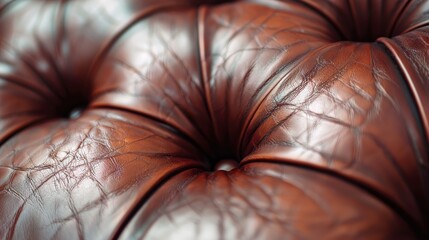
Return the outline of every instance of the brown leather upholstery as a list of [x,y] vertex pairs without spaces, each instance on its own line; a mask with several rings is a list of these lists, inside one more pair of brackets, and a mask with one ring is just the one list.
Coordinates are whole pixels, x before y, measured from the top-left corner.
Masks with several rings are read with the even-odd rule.
[[0,0],[0,239],[106,239],[111,238],[144,239],[425,239],[429,234],[429,0],[250,0],[244,1],[180,0]]

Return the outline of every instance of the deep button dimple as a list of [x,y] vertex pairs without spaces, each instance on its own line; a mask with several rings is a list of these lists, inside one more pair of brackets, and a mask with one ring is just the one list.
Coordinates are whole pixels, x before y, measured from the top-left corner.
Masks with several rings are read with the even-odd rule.
[[221,170],[226,171],[230,171],[238,167],[239,165],[237,160],[229,158],[224,158],[226,159],[220,159],[215,165],[213,169],[215,171],[219,171]]
[[63,104],[59,105],[55,111],[55,115],[59,115],[59,117],[64,118],[71,119],[75,119],[79,118],[84,110],[87,106],[88,101],[84,98],[80,97],[72,97],[68,99],[70,100],[69,101],[65,101]]
[[83,107],[76,107],[72,109],[69,114],[69,118],[71,119],[75,119],[79,117],[80,117],[81,113],[82,115]]
[[210,149],[206,149],[206,151],[202,153],[204,157],[206,163],[208,163],[206,171],[210,172],[223,171],[230,171],[240,167],[240,163],[243,157],[232,149],[228,144],[217,143],[213,145]]
[[312,9],[331,22],[332,26],[327,30],[333,32],[338,32],[340,36],[333,39],[335,41],[369,42],[373,42],[380,38],[391,38],[402,34],[413,28],[413,21],[408,21],[415,17],[404,14],[413,6],[412,1],[394,1],[390,0],[370,1],[360,0],[352,1],[324,1],[302,0],[302,3],[307,5]]

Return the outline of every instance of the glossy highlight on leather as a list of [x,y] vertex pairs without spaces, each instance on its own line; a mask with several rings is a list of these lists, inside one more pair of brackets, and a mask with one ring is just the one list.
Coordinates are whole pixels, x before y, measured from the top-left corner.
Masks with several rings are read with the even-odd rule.
[[429,237],[429,2],[424,0],[140,0],[0,0],[0,239],[424,239]]

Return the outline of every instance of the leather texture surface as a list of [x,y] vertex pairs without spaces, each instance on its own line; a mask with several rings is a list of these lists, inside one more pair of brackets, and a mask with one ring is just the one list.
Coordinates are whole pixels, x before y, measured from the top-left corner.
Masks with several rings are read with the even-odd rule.
[[0,0],[0,239],[350,239],[427,239],[429,233],[429,0],[249,0],[236,1],[188,0]]

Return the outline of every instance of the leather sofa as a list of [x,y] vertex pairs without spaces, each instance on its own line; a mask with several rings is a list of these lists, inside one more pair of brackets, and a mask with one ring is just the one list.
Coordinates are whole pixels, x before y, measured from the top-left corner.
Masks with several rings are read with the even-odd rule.
[[234,1],[195,0],[0,0],[0,239],[379,239],[426,239],[429,230],[429,0],[256,0]]

